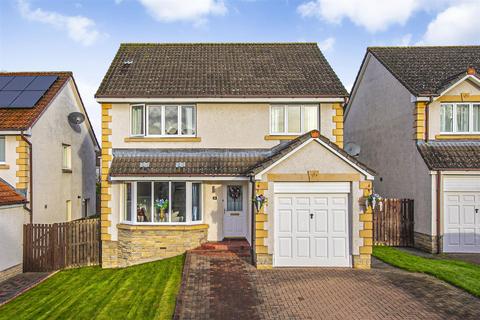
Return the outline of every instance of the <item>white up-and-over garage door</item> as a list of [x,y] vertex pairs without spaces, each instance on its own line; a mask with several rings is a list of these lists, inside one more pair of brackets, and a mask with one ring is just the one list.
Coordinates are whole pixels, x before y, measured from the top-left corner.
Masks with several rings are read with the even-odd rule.
[[453,252],[480,253],[480,175],[464,176],[450,176],[446,175],[444,179],[444,193],[443,197],[444,201],[444,219],[443,252]]
[[274,247],[274,266],[334,266],[347,267],[351,266],[351,261],[349,247],[350,243],[349,232],[349,211],[348,196],[350,192],[350,182],[308,182],[306,183],[275,183],[274,188],[275,196]]

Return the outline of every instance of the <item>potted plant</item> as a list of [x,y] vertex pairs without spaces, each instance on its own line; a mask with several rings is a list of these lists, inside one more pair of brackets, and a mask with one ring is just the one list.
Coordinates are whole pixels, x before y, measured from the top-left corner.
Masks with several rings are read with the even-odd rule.
[[381,205],[382,198],[378,194],[374,193],[370,195],[366,198],[366,207],[371,206],[373,210],[375,208],[377,203],[378,203]]
[[166,218],[165,214],[165,210],[168,209],[169,203],[170,202],[166,199],[157,199],[156,201],[155,199],[154,205],[156,209],[156,221],[165,222],[165,218]]
[[263,205],[267,203],[267,198],[262,194],[255,196],[253,199],[254,204],[257,212],[261,210],[263,206]]

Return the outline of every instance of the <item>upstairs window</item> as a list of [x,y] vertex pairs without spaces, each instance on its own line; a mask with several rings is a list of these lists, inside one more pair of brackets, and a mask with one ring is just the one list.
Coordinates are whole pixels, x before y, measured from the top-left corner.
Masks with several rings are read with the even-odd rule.
[[6,149],[5,136],[0,136],[0,163],[4,163],[6,158]]
[[316,105],[273,105],[271,109],[270,130],[271,134],[286,135],[298,135],[319,128],[319,107]]
[[131,136],[196,136],[196,118],[195,107],[190,105],[133,105],[131,111]]
[[442,133],[476,133],[480,132],[480,103],[450,103],[446,104],[442,104],[440,114],[440,129]]
[[71,146],[66,144],[62,144],[62,169],[65,170],[70,170],[72,169],[71,152]]

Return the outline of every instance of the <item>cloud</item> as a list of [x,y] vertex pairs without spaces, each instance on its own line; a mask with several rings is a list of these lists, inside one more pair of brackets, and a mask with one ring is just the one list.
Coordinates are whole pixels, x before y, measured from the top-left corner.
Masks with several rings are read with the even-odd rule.
[[200,25],[206,22],[206,17],[210,15],[224,15],[227,13],[227,9],[223,1],[224,0],[138,0],[156,20],[163,22],[185,21],[192,22],[196,25]]
[[328,52],[332,50],[334,46],[335,42],[335,38],[333,37],[329,37],[324,40],[319,42],[318,45],[322,52]]
[[479,43],[478,28],[477,24],[475,23],[480,15],[480,2],[476,1],[467,1],[462,3],[453,5],[441,12],[430,22],[424,35],[419,44],[451,45],[460,44],[470,44]]
[[304,3],[297,7],[297,12],[303,17],[316,17],[329,23],[340,24],[345,17],[353,22],[353,23],[366,29],[370,32],[384,31],[390,26],[395,24],[404,25],[414,12],[421,7],[422,0],[390,0],[386,1],[370,0],[313,0]]
[[23,18],[28,20],[47,24],[59,29],[66,29],[69,37],[75,41],[87,46],[91,45],[97,41],[101,35],[97,29],[94,21],[86,17],[80,15],[74,16],[68,16],[56,12],[43,10],[42,8],[32,9],[30,3],[26,0],[17,0],[19,10]]

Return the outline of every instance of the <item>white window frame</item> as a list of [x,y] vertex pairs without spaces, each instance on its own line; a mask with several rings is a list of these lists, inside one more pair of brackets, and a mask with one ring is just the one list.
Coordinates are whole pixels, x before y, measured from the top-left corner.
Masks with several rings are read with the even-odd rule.
[[7,149],[7,141],[6,136],[2,135],[0,135],[0,141],[4,140],[3,141],[4,149],[4,160],[0,159],[0,164],[5,164],[6,162],[7,155],[6,157],[7,152],[6,147]]
[[[272,135],[282,135],[282,136],[286,135],[297,136],[306,133],[304,126],[304,107],[317,107],[317,130],[320,130],[320,116],[321,109],[319,104],[271,104],[269,110],[269,134]],[[287,107],[300,107],[300,132],[292,133],[288,132],[288,114]],[[284,126],[285,128],[284,132],[279,133],[277,132],[273,132],[272,123],[272,107],[284,107]]]
[[[473,105],[480,104],[480,102],[456,102],[454,103],[451,102],[447,103],[441,103],[440,106],[439,118],[440,120],[440,128],[442,127],[442,123],[441,112],[442,108],[447,105],[452,105],[452,111],[453,115],[452,119],[453,123],[453,131],[450,132],[446,131],[440,131],[440,134],[451,135],[455,135],[455,134],[459,135],[478,134],[480,133],[480,131],[473,131]],[[457,105],[468,105],[469,107],[469,131],[457,131]]]
[[[125,215],[124,213],[125,209],[122,210],[122,223],[126,224],[139,225],[196,225],[204,223],[204,212],[203,189],[203,183],[199,181],[171,180],[140,180],[128,182],[131,183],[132,201],[132,214],[131,221],[125,220]],[[168,222],[137,222],[137,182],[151,182],[151,208],[152,216],[153,218],[154,206],[154,182],[168,182],[169,186],[169,195]],[[186,182],[186,222],[172,222],[171,208],[172,186],[173,182]],[[192,221],[192,183],[200,183],[201,211],[201,219],[197,221]],[[122,203],[122,208],[126,203],[126,199],[124,195]],[[126,183],[123,188],[126,189]]]
[[[136,104],[130,106],[130,136],[133,137],[192,137],[197,137],[197,108],[195,104]],[[177,113],[178,133],[174,135],[166,134],[165,129],[165,106],[173,107],[177,107]],[[195,134],[182,134],[182,107],[193,107],[195,120],[194,122],[195,128]],[[161,107],[161,134],[149,134],[149,107]],[[143,109],[143,120],[144,134],[132,134],[132,117],[133,107],[137,107],[142,105]]]
[[[72,170],[72,154],[71,145],[63,143],[62,146],[62,169],[65,170]],[[66,166],[65,164],[66,161]]]

